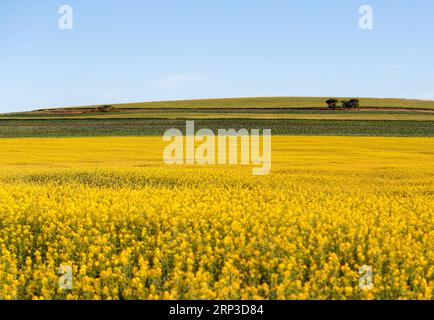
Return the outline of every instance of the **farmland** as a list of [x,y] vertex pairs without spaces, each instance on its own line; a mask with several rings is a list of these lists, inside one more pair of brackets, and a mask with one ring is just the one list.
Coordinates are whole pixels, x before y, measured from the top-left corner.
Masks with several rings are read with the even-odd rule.
[[[161,155],[164,145],[160,137],[27,138],[0,139],[0,299],[313,299],[432,299],[434,248],[433,220],[434,142],[431,138],[334,137],[295,137],[273,136],[273,168],[270,176],[254,177],[247,166],[167,166],[162,163]],[[73,271],[73,290],[62,290],[58,285],[58,268],[62,265],[71,266]],[[372,291],[359,289],[359,268],[363,265],[371,266],[374,274]]]
[[434,101],[391,99],[360,99],[360,108],[356,110],[327,110],[325,102],[326,98],[239,98],[237,99],[224,99],[194,100],[110,105],[110,112],[101,112],[98,106],[90,106],[67,108],[41,109],[27,112],[0,115],[0,137],[68,137],[91,136],[133,136],[162,135],[169,127],[182,128],[186,119],[195,119],[199,126],[210,128],[270,128],[275,135],[332,135],[371,136],[434,136]]
[[[49,109],[0,115],[0,299],[343,299],[433,299],[434,279],[434,109],[432,101],[388,99],[362,99],[359,110],[326,110],[323,98],[252,98],[246,99],[201,100],[115,105],[109,112],[100,112],[97,106]],[[272,166],[270,175],[253,177],[250,165],[166,165],[162,158],[165,145],[161,136],[170,128],[184,130],[187,119],[194,119],[196,129],[272,129]],[[73,280],[70,290],[59,287],[59,270],[60,266],[71,267]],[[368,290],[360,288],[361,266],[369,266],[373,272],[373,287]]]
[[72,119],[180,119],[295,119],[318,120],[406,120],[434,121],[434,111],[424,110],[423,112],[419,112],[412,110],[387,111],[367,110],[363,111],[357,110],[345,111],[347,110],[317,110],[311,109],[307,110],[293,109],[198,109],[194,110],[190,109],[161,109],[159,110],[142,110],[142,112],[118,110],[116,112],[104,113],[97,113],[93,112],[85,113],[30,113],[5,115],[0,116],[0,120],[49,120]]
[[[197,128],[209,128],[215,130],[219,128],[232,128],[236,129],[243,128],[249,129],[256,128],[270,128],[273,134],[282,135],[325,135],[378,136],[434,136],[434,121],[416,120],[401,121],[393,120],[347,120],[271,119],[202,119],[195,119]],[[183,129],[185,125],[185,119],[146,119],[129,118],[125,119],[48,119],[16,120],[0,120],[0,137],[69,137],[92,136],[161,136],[168,128],[176,128]]]

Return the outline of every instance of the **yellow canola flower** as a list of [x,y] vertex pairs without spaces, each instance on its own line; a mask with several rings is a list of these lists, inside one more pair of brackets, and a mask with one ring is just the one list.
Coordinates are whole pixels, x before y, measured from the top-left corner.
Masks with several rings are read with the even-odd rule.
[[[133,138],[0,139],[0,299],[309,299],[433,299],[434,278],[434,138],[273,137],[273,164],[271,174],[263,177],[252,176],[251,168],[238,166],[166,166],[161,160],[163,144],[161,137]],[[359,287],[361,266],[372,267],[373,287],[367,291]],[[70,266],[72,271],[72,289],[59,288],[60,266]]]

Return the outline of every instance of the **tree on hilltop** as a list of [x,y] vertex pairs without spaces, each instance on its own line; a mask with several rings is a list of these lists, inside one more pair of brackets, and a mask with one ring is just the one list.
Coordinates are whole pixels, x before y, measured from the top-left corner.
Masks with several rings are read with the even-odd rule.
[[337,99],[331,98],[326,101],[327,104],[329,109],[336,109],[338,106],[339,101]]
[[352,99],[348,101],[348,108],[357,109],[360,107],[360,103],[358,99]]

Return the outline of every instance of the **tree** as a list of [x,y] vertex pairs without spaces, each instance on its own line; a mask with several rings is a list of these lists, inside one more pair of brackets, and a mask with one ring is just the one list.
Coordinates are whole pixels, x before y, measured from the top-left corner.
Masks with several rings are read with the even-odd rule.
[[342,108],[346,109],[349,108],[350,108],[350,102],[346,100],[342,100],[344,101],[341,101],[341,104]]
[[332,109],[336,109],[338,106],[339,101],[336,99],[330,98],[332,99],[328,99],[326,102],[328,106],[328,108]]
[[358,99],[352,99],[348,102],[349,106],[348,106],[349,108],[358,109],[360,107],[360,103]]

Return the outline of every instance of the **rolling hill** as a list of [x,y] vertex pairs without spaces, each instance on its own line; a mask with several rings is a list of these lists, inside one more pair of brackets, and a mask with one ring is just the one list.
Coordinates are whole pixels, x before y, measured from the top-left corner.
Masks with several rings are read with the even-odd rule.
[[[256,109],[321,109],[326,107],[325,101],[329,98],[325,97],[256,97],[254,98],[238,98],[216,99],[187,100],[164,101],[115,104],[112,105],[115,109],[123,111],[159,110],[172,109]],[[401,109],[424,110],[434,110],[434,100],[387,99],[371,98],[360,98],[360,104],[362,109]],[[25,114],[76,113],[85,113],[91,110],[97,109],[100,105],[92,105],[90,106],[69,107],[63,108],[41,109],[25,113]],[[351,98],[341,98],[337,100],[347,100]]]

